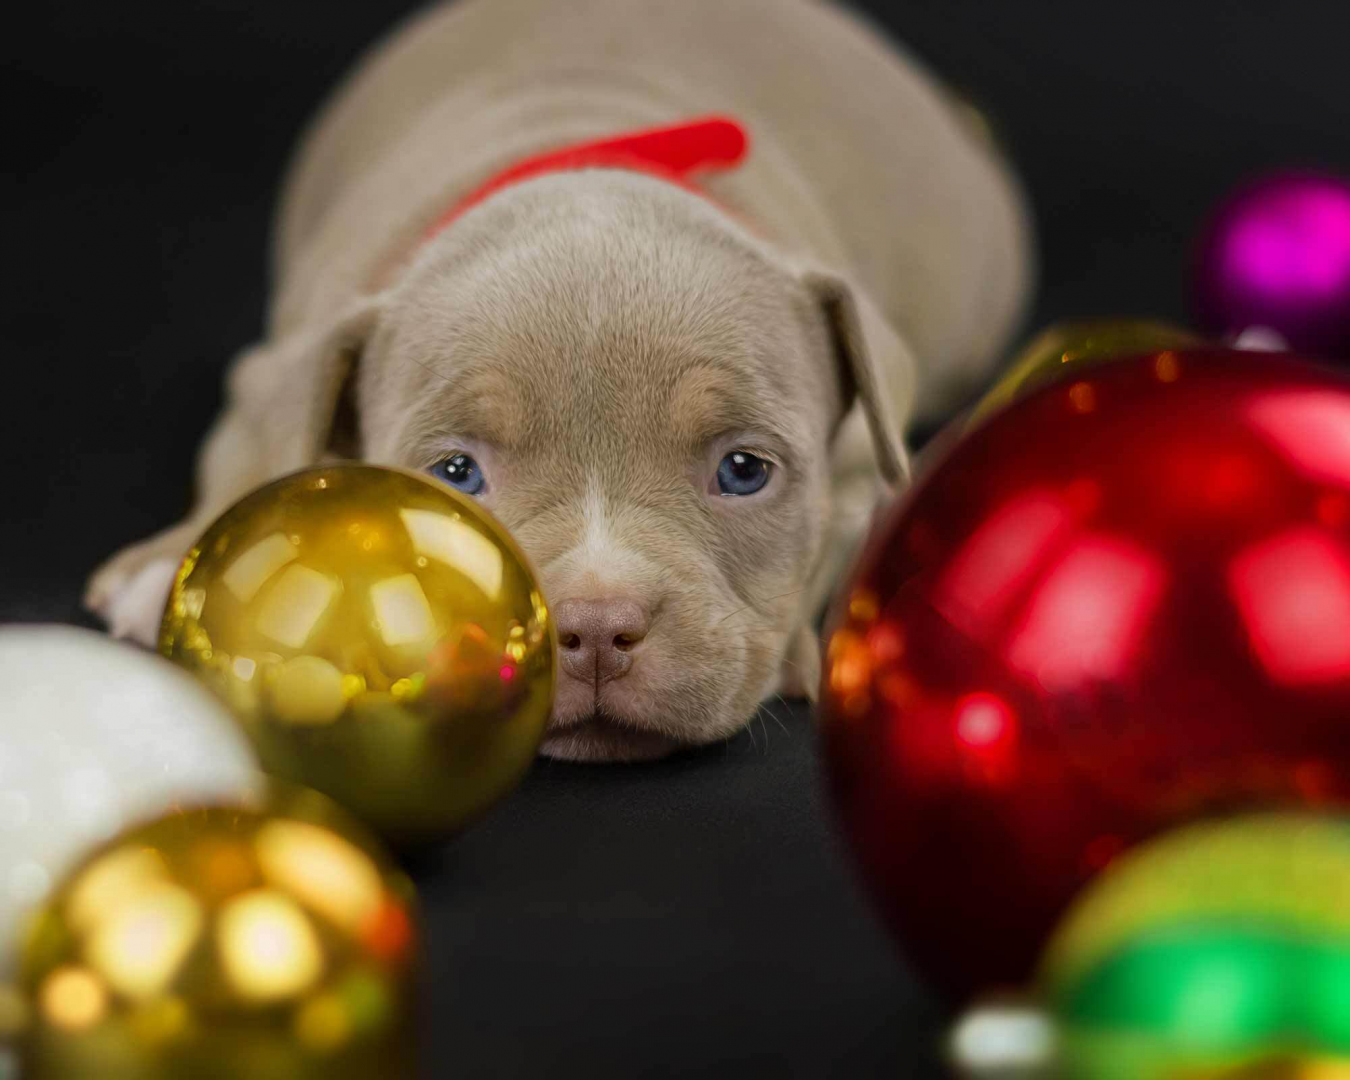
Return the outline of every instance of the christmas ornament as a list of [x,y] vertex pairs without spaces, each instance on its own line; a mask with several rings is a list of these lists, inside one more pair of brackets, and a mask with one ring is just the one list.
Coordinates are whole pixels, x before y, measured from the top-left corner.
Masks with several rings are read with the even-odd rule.
[[1044,1080],[1059,1075],[1053,1071],[1057,1058],[1057,1033],[1053,1020],[1042,1003],[1029,996],[1002,995],[979,1001],[955,1020],[945,1039],[945,1058],[951,1075],[972,1080]]
[[525,558],[504,530],[473,500],[414,473],[354,464],[313,469],[286,477],[251,494],[217,519],[187,557],[173,585],[161,632],[161,650],[215,689],[240,716],[267,770],[329,794],[399,842],[435,839],[457,829],[517,783],[534,756],[552,704],[555,644],[550,616]]
[[[1166,1080],[1179,1076],[1258,1075],[1314,1076],[1310,1062],[1350,1064],[1350,820],[1296,815],[1268,815],[1187,826],[1121,856],[1077,901],[1051,941],[1041,969],[1041,986],[1059,1024],[1062,1062],[1066,1075],[1092,1080]],[[1231,1071],[1236,1063],[1251,1071]]]
[[0,981],[10,972],[20,925],[79,856],[128,825],[152,817],[180,802],[241,797],[260,784],[253,753],[224,708],[211,696],[167,662],[91,631],[62,626],[16,626],[0,628]]
[[1051,326],[1035,337],[1014,357],[1005,372],[971,412],[967,426],[973,427],[994,412],[1057,378],[1081,376],[1085,366],[1124,357],[1199,346],[1204,342],[1196,335],[1161,321],[1137,319],[1097,319],[1064,322]]
[[29,1015],[17,1039],[25,1078],[96,1077],[120,1080],[211,1080],[242,1077],[292,1080],[410,1076],[410,968],[414,935],[409,884],[357,825],[312,791],[274,800],[266,811],[241,805],[206,807],[173,813],[123,834],[85,859],[45,906],[24,943],[19,984]]
[[1211,810],[1260,804],[1330,805],[1350,797],[1350,466],[1350,382],[1338,373],[1283,356],[1219,351],[1163,353],[1094,367],[1031,395],[956,442],[872,535],[832,618],[822,690],[823,738],[835,803],[882,908],[916,964],[951,996],[1024,984],[1045,937],[1073,893],[1120,850],[1157,830]]
[[1313,172],[1282,172],[1262,177],[1238,190],[1219,206],[1197,242],[1192,269],[1191,294],[1195,315],[1200,324],[1218,333],[1235,334],[1254,326],[1271,328],[1297,349],[1311,354],[1350,358],[1350,180]]

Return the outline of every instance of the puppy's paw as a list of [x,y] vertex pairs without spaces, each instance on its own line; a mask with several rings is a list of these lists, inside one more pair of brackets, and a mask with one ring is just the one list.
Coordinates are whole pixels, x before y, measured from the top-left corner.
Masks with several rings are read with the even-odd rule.
[[128,638],[153,649],[156,644],[161,621],[178,563],[176,559],[160,558],[146,564],[112,598],[103,617],[108,624],[110,633],[116,638]]
[[191,543],[195,531],[181,526],[121,552],[94,573],[86,587],[84,606],[102,618],[114,637],[129,638],[152,648],[155,644],[162,615],[176,569]]

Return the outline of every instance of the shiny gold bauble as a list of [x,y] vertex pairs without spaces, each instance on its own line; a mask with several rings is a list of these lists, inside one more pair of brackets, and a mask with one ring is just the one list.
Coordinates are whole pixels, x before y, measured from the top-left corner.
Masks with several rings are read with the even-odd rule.
[[298,472],[257,490],[226,512],[207,530],[177,572],[161,629],[160,649],[219,693],[241,719],[267,771],[329,794],[396,842],[421,842],[449,835],[517,784],[536,753],[551,708],[555,675],[556,634],[531,568],[509,535],[474,500],[417,474],[355,463]]
[[1188,331],[1161,321],[1138,319],[1095,319],[1068,321],[1053,325],[1032,339],[1013,359],[995,385],[983,397],[969,416],[967,427],[974,427],[994,412],[1051,382],[1074,375],[1087,366],[1125,357],[1190,348],[1203,344],[1204,339]]
[[82,861],[41,910],[22,945],[18,991],[10,1004],[24,1012],[17,1039],[25,1080],[80,1078],[111,1080],[401,1080],[415,1069],[412,996],[415,935],[411,886],[363,830],[322,796],[302,791],[263,810],[239,806],[215,806],[176,812],[126,832]]

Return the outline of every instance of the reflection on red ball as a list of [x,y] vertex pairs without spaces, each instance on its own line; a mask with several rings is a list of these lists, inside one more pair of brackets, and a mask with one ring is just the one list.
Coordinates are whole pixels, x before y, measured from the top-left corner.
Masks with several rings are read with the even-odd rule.
[[1340,374],[1284,357],[1214,351],[1159,354],[1094,368],[1081,380],[1056,384],[1007,409],[959,442],[875,531],[833,616],[822,691],[824,747],[834,799],[866,878],[909,956],[934,985],[959,1001],[977,990],[1024,983],[1045,939],[1073,893],[1120,850],[1171,823],[1236,806],[1328,803],[1350,799],[1350,381]]

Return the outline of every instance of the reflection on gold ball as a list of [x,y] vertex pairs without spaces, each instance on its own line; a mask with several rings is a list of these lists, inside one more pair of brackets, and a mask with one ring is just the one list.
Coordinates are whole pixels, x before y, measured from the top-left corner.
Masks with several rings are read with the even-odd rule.
[[19,978],[23,1017],[17,1035],[26,1077],[134,1080],[397,1078],[411,1075],[411,960],[415,950],[410,885],[359,827],[315,792],[298,792],[261,811],[243,807],[210,807],[175,813],[123,834],[80,864],[41,911],[23,946]]
[[1071,321],[1055,324],[1031,340],[1014,358],[993,388],[984,396],[970,415],[967,427],[974,427],[994,412],[1053,381],[1073,375],[1085,366],[1120,358],[1194,347],[1204,343],[1204,339],[1185,330],[1160,321],[1137,319],[1099,319]]
[[307,470],[276,481],[238,502],[210,527],[179,568],[161,628],[160,649],[216,690],[243,720],[266,770],[328,793],[394,840],[420,841],[450,834],[516,784],[534,757],[552,705],[556,635],[531,570],[513,540],[474,501],[417,474],[349,463]]

